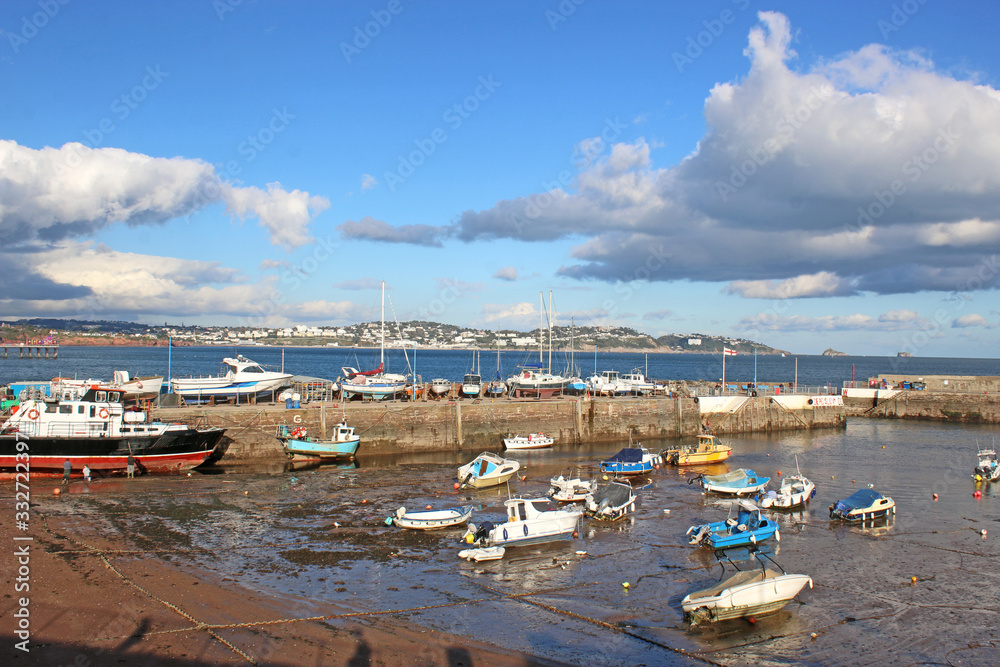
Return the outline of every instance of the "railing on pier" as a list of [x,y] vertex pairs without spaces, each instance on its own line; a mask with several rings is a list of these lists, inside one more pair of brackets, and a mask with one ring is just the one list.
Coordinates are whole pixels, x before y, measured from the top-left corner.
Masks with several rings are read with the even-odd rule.
[[0,343],[0,348],[3,358],[8,358],[10,349],[18,353],[19,358],[45,358],[58,359],[59,344],[20,344]]

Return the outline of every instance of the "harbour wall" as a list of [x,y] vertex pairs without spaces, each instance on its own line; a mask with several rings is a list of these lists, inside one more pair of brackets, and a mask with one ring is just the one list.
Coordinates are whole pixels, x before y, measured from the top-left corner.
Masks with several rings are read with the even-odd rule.
[[405,403],[317,402],[292,410],[281,404],[258,404],[250,406],[212,406],[157,409],[155,415],[159,420],[186,423],[196,427],[226,427],[230,445],[226,460],[276,459],[284,456],[275,432],[279,424],[305,427],[311,437],[324,438],[326,431],[344,418],[361,435],[364,451],[369,454],[413,452],[502,449],[503,436],[541,432],[554,437],[559,446],[588,443],[628,443],[630,436],[634,440],[696,436],[707,421],[713,434],[732,434],[844,426],[847,415],[839,395],[828,405],[811,404],[806,396],[758,397],[642,398],[562,398],[550,400],[484,400]]
[[869,397],[845,398],[845,408],[848,415],[878,418],[908,419],[965,423],[1000,424],[1000,393],[957,393],[952,391],[906,390],[879,390],[875,396]]

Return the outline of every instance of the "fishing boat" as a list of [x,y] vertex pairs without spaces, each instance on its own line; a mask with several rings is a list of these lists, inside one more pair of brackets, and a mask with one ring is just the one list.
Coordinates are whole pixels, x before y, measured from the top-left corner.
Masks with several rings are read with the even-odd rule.
[[80,470],[85,465],[95,472],[125,471],[130,454],[141,470],[152,472],[178,472],[217,460],[224,454],[226,445],[222,442],[225,428],[195,429],[183,424],[169,424],[151,420],[148,411],[137,408],[125,408],[123,403],[124,391],[119,388],[93,385],[80,397],[49,397],[40,391],[28,392],[17,411],[0,426],[0,468],[11,469],[25,465],[25,453],[30,445],[31,472],[57,472],[63,470],[64,462],[69,460],[73,470]]
[[[780,541],[779,527],[776,522],[763,516],[759,507],[748,500],[742,499],[733,503],[730,509],[730,516],[724,521],[715,522],[691,526],[686,533],[690,544],[701,544],[716,549],[722,549],[741,546],[754,545],[773,536],[776,540]],[[731,516],[734,508],[738,511],[736,516]]]
[[504,444],[506,449],[512,450],[527,449],[539,449],[552,447],[555,439],[543,433],[532,433],[526,436],[517,435],[508,437],[503,439]]
[[572,538],[578,529],[579,521],[584,512],[579,509],[552,509],[548,498],[514,498],[506,500],[507,521],[497,526],[487,520],[478,526],[470,523],[464,540],[469,544],[484,547],[505,547],[533,545]]
[[434,397],[440,397],[448,395],[450,392],[452,387],[452,383],[450,380],[442,378],[431,379],[428,389],[430,395]]
[[290,429],[284,423],[277,426],[276,437],[281,441],[287,456],[292,459],[312,459],[349,460],[354,458],[360,442],[360,436],[356,435],[354,427],[348,426],[345,420],[334,427],[332,438],[328,439],[319,439],[308,436],[307,428],[301,426]]
[[520,464],[517,460],[505,459],[491,452],[484,452],[468,463],[458,468],[457,475],[462,488],[482,488],[504,484],[519,470]]
[[630,484],[615,481],[611,481],[606,485],[597,489],[586,498],[584,506],[586,516],[603,521],[613,521],[621,518],[635,511],[636,494]]
[[989,482],[1000,480],[1000,462],[998,462],[996,451],[993,449],[980,449],[977,454],[977,464],[975,468],[973,476]]
[[839,500],[830,506],[830,519],[854,522],[859,522],[891,516],[895,514],[896,509],[893,499],[870,488],[860,489],[843,500]]
[[699,475],[688,480],[689,485],[698,480],[706,493],[711,492],[738,496],[743,495],[750,495],[764,490],[770,481],[770,477],[759,477],[752,469],[740,469],[732,472],[716,475]]
[[760,501],[761,507],[769,509],[790,509],[804,506],[815,494],[815,484],[801,473],[798,467],[798,462],[796,456],[796,474],[784,477],[778,491],[769,490]]
[[[718,582],[704,589],[690,593],[682,599],[681,604],[686,620],[693,626],[705,622],[713,622],[730,619],[755,617],[778,611],[794,599],[805,586],[813,587],[812,577],[802,574],[789,574],[768,556],[752,549],[751,556],[760,564],[759,568],[741,570],[738,565],[722,552],[718,554],[723,571]],[[735,571],[726,569],[723,558],[727,560]],[[760,560],[765,557],[774,567]]]
[[464,374],[459,393],[459,397],[470,398],[476,398],[480,397],[483,391],[483,383],[481,373],[481,369],[478,369],[477,361],[478,357],[478,350],[473,357],[473,366],[470,373]]
[[590,391],[596,396],[610,396],[623,395],[628,393],[629,388],[628,384],[622,381],[618,371],[614,370],[608,370],[592,376],[588,379],[586,383]]
[[380,345],[380,363],[377,368],[366,371],[359,371],[356,367],[342,366],[343,379],[341,383],[341,390],[343,398],[348,399],[359,397],[363,400],[384,400],[391,399],[405,392],[407,378],[403,375],[385,372],[385,324],[384,320],[385,310],[385,282],[381,281]]
[[290,384],[293,375],[281,372],[267,371],[259,364],[240,354],[235,357],[223,359],[223,368],[220,375],[207,377],[185,378],[173,378],[170,383],[173,393],[177,394],[187,403],[199,403],[220,400],[250,401],[268,393],[273,395],[279,389]]
[[416,530],[432,530],[458,526],[467,523],[473,513],[474,507],[470,505],[461,507],[436,510],[407,511],[404,507],[400,507],[389,520],[397,527]]
[[727,460],[732,452],[731,447],[720,442],[716,436],[708,434],[699,434],[695,443],[680,446],[675,449],[664,450],[661,455],[665,463],[681,466],[690,465],[699,465],[717,463]]
[[661,460],[658,454],[651,452],[646,447],[636,446],[630,446],[622,449],[610,459],[601,462],[600,467],[601,471],[605,473],[624,476],[632,476],[648,473],[659,466]]
[[646,395],[653,394],[657,388],[655,383],[647,379],[641,369],[635,368],[630,373],[622,374],[621,380],[627,387],[627,392],[631,394],[642,395]]
[[561,475],[550,479],[550,488],[547,494],[549,498],[558,502],[577,502],[585,500],[589,494],[593,493],[596,489],[596,481],[592,480],[581,480],[579,477],[568,479]]

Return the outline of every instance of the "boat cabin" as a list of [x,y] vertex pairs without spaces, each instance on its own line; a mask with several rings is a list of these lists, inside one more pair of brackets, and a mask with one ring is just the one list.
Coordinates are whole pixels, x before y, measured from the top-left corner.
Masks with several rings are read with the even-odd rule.
[[544,512],[552,510],[553,508],[547,499],[530,499],[514,498],[506,501],[505,505],[507,509],[508,517],[508,522],[524,521],[537,518]]

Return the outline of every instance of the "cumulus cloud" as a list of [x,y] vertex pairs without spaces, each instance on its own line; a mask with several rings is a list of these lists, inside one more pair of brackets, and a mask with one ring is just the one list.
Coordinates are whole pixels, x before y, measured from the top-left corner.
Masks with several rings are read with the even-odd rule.
[[367,216],[358,221],[349,220],[336,228],[343,238],[350,240],[366,240],[387,243],[404,243],[435,247],[442,247],[442,239],[447,233],[447,228],[424,225],[406,225],[394,227],[383,221]]
[[532,323],[537,324],[538,312],[533,303],[526,302],[512,304],[483,304],[482,309],[481,322],[489,324],[495,324],[499,323],[509,327],[521,329],[532,326]]
[[986,318],[978,314],[967,314],[954,319],[951,326],[954,328],[967,328],[972,327],[993,328]]
[[463,212],[454,226],[397,228],[373,221],[366,236],[380,240],[434,245],[451,236],[466,242],[505,238],[537,243],[567,238],[581,239],[558,274],[578,279],[728,282],[727,292],[750,298],[800,298],[869,293],[884,294],[993,288],[999,285],[1000,270],[982,271],[1000,247],[1000,90],[942,73],[923,56],[875,44],[833,58],[793,67],[792,26],[783,14],[762,11],[747,40],[748,73],[737,80],[717,83],[709,92],[704,107],[706,132],[687,158],[672,166],[657,166],[644,139],[607,146],[599,137],[582,141],[579,150],[589,158],[572,183],[500,201],[488,209]]
[[378,186],[378,181],[370,174],[362,174],[361,189],[363,191],[371,189]]
[[312,240],[307,231],[310,219],[329,205],[327,200],[298,190],[287,192],[276,183],[269,184],[266,190],[250,187],[239,187],[222,182],[212,166],[202,161],[183,158],[158,158],[114,148],[93,148],[77,143],[68,143],[60,148],[31,149],[8,140],[0,140],[0,244],[8,248],[40,241],[49,243],[86,237],[115,224],[134,226],[163,224],[175,218],[186,216],[218,201],[225,202],[228,212],[240,218],[255,216],[270,235],[272,243],[290,249],[303,245]]
[[492,276],[495,278],[501,280],[513,282],[517,280],[518,276],[517,270],[512,266],[508,266],[500,269]]

